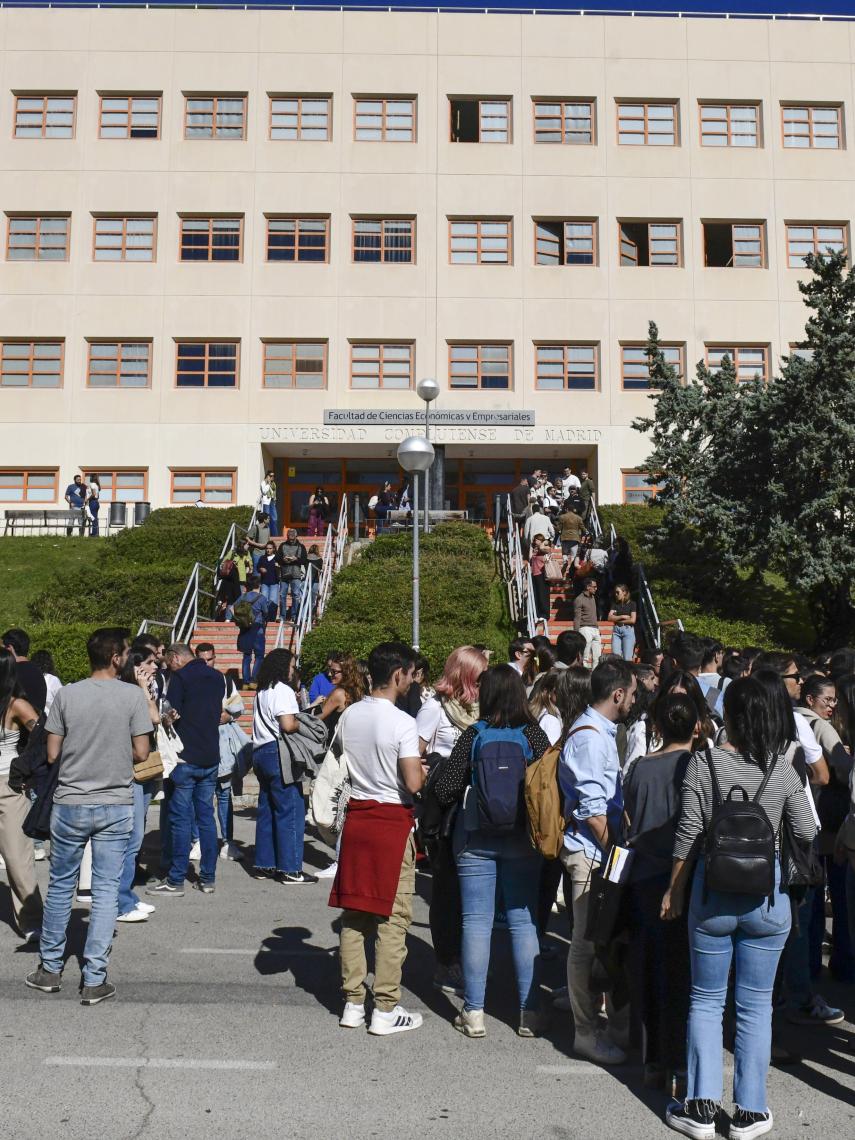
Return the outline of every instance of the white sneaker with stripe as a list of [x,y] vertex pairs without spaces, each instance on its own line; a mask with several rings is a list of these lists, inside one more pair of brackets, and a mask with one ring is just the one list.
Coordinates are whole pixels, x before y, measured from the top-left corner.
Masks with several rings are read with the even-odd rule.
[[404,1032],[421,1027],[423,1020],[421,1013],[410,1013],[398,1004],[393,1010],[387,1012],[374,1009],[369,1028],[369,1033],[376,1035],[387,1035]]

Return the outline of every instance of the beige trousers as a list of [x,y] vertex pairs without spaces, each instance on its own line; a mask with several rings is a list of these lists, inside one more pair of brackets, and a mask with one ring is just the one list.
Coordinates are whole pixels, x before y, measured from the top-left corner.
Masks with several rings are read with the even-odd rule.
[[6,865],[6,876],[11,891],[13,911],[17,927],[21,933],[40,929],[42,921],[42,898],[36,882],[33,841],[22,832],[22,826],[31,807],[30,799],[24,794],[15,792],[9,787],[8,775],[0,776],[0,853]]

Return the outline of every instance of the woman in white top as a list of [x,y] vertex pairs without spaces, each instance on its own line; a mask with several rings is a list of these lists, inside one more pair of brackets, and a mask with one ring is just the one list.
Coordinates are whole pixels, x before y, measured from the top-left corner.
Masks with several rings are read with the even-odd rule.
[[99,519],[101,486],[97,475],[93,475],[88,485],[86,503],[88,513],[90,517],[90,536],[99,536]]

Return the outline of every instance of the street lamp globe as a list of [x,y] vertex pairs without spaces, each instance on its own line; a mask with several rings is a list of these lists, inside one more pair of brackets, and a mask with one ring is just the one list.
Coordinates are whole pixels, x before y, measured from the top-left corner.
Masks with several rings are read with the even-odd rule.
[[405,471],[412,474],[426,472],[430,468],[434,458],[434,447],[426,438],[419,436],[411,436],[402,441],[399,445],[397,451],[397,458],[400,465]]
[[416,390],[418,397],[427,403],[429,403],[437,399],[440,393],[440,388],[438,382],[432,378],[422,378],[417,383]]

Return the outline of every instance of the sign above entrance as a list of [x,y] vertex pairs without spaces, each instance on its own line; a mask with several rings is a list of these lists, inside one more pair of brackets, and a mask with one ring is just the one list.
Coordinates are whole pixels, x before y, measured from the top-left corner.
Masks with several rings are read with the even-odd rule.
[[[535,425],[535,414],[533,410],[451,410],[431,409],[430,420],[432,426],[451,426],[530,427]],[[376,410],[337,409],[324,411],[324,424],[343,426],[404,426],[423,427],[425,419],[424,411],[405,409],[380,409]]]

